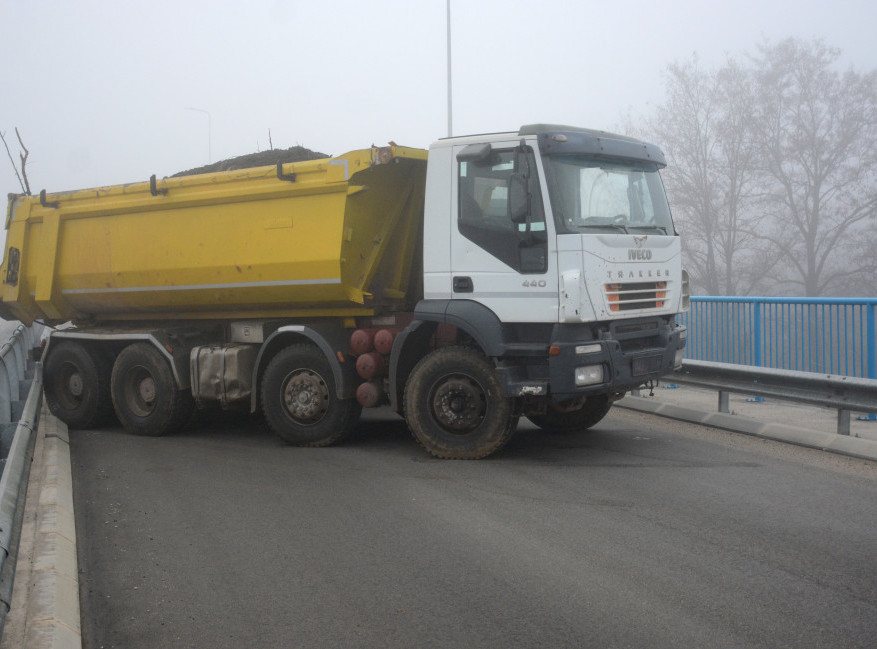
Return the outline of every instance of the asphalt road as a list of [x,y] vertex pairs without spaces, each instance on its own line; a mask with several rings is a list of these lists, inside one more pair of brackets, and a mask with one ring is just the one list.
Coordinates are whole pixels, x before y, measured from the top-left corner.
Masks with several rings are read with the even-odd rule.
[[871,463],[615,409],[594,431],[569,436],[542,434],[525,425],[503,453],[477,462],[439,461],[427,456],[392,415],[363,422],[359,438],[339,448],[309,449],[285,447],[258,420],[222,415],[171,438],[137,438],[116,429],[71,432],[85,648],[363,647],[411,648],[494,647],[651,647],[874,647],[877,630],[877,467]]

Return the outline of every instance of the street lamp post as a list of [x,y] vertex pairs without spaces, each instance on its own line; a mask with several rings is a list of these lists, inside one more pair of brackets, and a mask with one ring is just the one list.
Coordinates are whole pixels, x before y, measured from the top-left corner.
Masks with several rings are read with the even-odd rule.
[[448,105],[447,109],[448,127],[448,137],[452,137],[452,68],[451,45],[451,13],[450,0],[447,0],[446,7],[447,5],[447,99]]
[[212,121],[210,112],[204,109],[190,107],[185,108],[188,110],[199,112],[207,115],[208,125],[208,164],[212,163]]

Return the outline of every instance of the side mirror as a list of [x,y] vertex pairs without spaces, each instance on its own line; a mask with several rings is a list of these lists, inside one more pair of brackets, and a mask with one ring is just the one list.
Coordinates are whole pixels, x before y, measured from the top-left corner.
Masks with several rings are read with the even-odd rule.
[[516,173],[509,177],[508,191],[509,207],[509,218],[514,223],[522,223],[526,222],[530,211],[530,198],[528,188],[528,178],[522,174]]
[[492,148],[490,143],[478,143],[465,146],[457,155],[458,162],[466,162],[483,163],[489,160],[492,153]]

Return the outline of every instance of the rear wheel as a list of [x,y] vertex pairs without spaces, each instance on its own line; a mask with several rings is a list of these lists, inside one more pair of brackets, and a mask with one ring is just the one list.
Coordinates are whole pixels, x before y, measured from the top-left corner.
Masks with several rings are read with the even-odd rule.
[[52,346],[45,367],[45,377],[44,386],[46,401],[52,413],[65,423],[72,429],[88,429],[107,422],[112,417],[112,403],[110,393],[110,362],[99,351],[73,341],[64,341]]
[[528,419],[542,429],[563,432],[571,432],[588,429],[601,421],[610,410],[612,403],[607,395],[595,395],[587,398],[585,402],[580,408],[573,410],[567,410],[554,403],[548,405],[544,414],[527,415]]
[[169,363],[156,348],[147,343],[135,343],[122,350],[117,357],[113,367],[111,383],[112,400],[119,420],[127,430],[137,435],[160,436],[175,432],[185,424],[192,413],[194,402],[188,391],[178,389]]
[[417,441],[434,456],[447,459],[479,459],[497,451],[508,441],[514,432],[518,418],[512,400],[504,397],[493,367],[487,358],[475,351],[461,347],[446,347],[434,351],[425,357],[415,366],[407,383],[404,396],[404,410],[407,423]]
[[319,349],[310,345],[296,344],[282,350],[269,362],[262,379],[261,395],[263,413],[270,428],[288,443],[298,446],[318,447],[327,446],[343,439],[351,434],[359,419],[361,407],[355,399],[341,399],[337,396],[333,375],[328,362]]

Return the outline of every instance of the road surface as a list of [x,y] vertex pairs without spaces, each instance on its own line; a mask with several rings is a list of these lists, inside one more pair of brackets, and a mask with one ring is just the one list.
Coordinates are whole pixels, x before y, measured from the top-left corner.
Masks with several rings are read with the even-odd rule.
[[485,461],[461,462],[435,460],[420,449],[393,414],[369,415],[355,440],[337,448],[303,449],[284,446],[256,418],[222,414],[169,438],[137,438],[117,429],[71,432],[85,648],[374,647],[397,648],[516,647],[874,647],[877,633],[877,470],[872,463],[615,409],[592,432],[572,435],[544,434],[525,423],[506,449]]

